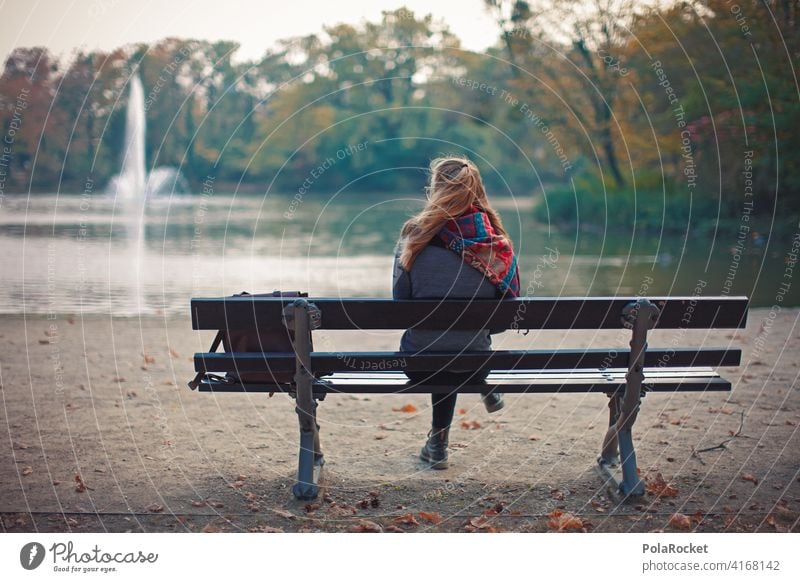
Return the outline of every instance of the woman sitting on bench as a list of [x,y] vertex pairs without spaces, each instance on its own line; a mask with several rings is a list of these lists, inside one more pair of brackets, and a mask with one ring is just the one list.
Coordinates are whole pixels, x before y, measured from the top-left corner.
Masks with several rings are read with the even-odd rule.
[[[393,299],[433,299],[446,298],[473,299],[511,298],[519,295],[519,278],[513,246],[503,226],[499,215],[492,207],[488,199],[477,167],[465,157],[436,158],[431,162],[430,183],[426,189],[428,200],[423,210],[404,224],[396,250],[393,275]],[[489,329],[438,331],[409,329],[403,333],[400,351],[482,351],[492,349]],[[432,427],[420,456],[435,469],[446,469],[448,465],[448,437],[457,399],[457,391],[445,394],[432,394]],[[488,374],[488,369],[472,372],[406,372],[414,383],[452,384],[457,385],[483,383]],[[493,412],[503,407],[502,394],[484,393],[482,398],[487,410]]]

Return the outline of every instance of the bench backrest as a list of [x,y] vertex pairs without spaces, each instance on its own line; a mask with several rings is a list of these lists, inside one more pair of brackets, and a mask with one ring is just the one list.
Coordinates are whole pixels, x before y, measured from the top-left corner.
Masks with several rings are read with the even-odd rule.
[[[596,297],[530,298],[526,297],[506,300],[397,300],[377,298],[308,298],[322,313],[320,329],[338,330],[417,329],[491,329],[495,331],[514,329],[618,329],[622,327],[621,314],[626,305],[638,299],[634,297]],[[192,327],[196,330],[223,330],[268,329],[282,326],[282,311],[295,299],[276,297],[250,297],[196,298],[191,300]],[[656,329],[689,329],[742,328],[746,326],[748,303],[747,297],[688,297],[654,297],[648,298],[661,310]]]

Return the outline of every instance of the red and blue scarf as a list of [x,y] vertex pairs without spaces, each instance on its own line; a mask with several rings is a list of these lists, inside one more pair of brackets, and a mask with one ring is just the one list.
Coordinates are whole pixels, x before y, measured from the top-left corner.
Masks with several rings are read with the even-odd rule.
[[439,232],[438,237],[446,247],[462,257],[465,262],[482,273],[501,292],[511,297],[518,297],[520,289],[516,257],[509,239],[496,233],[486,213],[473,205],[467,213],[456,219],[450,219]]

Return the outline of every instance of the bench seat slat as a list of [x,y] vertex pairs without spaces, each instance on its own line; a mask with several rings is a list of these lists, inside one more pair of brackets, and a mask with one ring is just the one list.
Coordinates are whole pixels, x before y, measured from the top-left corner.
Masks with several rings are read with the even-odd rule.
[[[487,367],[501,370],[607,368],[627,367],[630,350],[588,349],[568,349],[559,351],[546,350],[473,352],[458,352],[411,354],[400,352],[313,352],[311,356],[312,368],[317,371],[340,372],[363,370],[473,370]],[[271,370],[275,372],[293,371],[295,367],[295,357],[293,353],[214,353],[195,353],[195,370],[199,372],[255,372]],[[740,363],[741,349],[720,348],[670,349],[652,348],[647,351],[645,357],[645,366],[675,367],[702,366],[735,366]]]
[[[594,374],[548,373],[513,373],[490,374],[485,384],[464,385],[458,388],[458,393],[478,393],[493,388],[505,393],[565,393],[610,392],[624,389],[625,384],[624,373],[610,374],[599,372]],[[345,375],[335,374],[324,379],[324,383],[316,382],[314,392],[367,394],[372,393],[436,393],[452,391],[453,386],[410,384],[402,374],[392,373],[383,374]],[[654,392],[704,391],[730,391],[731,383],[710,370],[695,370],[690,377],[679,373],[665,374],[661,370],[649,372],[646,368],[644,386]],[[290,385],[229,384],[204,380],[197,389],[202,392],[286,392],[292,390]]]
[[[619,329],[622,309],[637,297],[575,297],[537,298],[523,297],[506,300],[397,300],[378,298],[308,298],[322,311],[322,329],[354,330],[423,328],[430,329],[550,329]],[[191,299],[192,329],[266,329],[281,326],[283,306],[290,304],[292,298],[252,297],[196,298]],[[662,311],[656,328],[676,329],[745,328],[749,300],[745,297],[717,296],[713,297],[649,297]]]

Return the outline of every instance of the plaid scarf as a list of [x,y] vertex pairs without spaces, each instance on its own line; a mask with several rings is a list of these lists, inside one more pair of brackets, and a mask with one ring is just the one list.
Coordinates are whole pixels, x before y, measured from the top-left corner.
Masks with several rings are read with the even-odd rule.
[[511,297],[518,297],[520,289],[516,257],[510,240],[504,236],[496,234],[487,214],[473,205],[467,213],[456,219],[449,220],[438,234],[438,238],[443,242],[445,247],[460,255],[466,263],[479,271],[502,292]]

